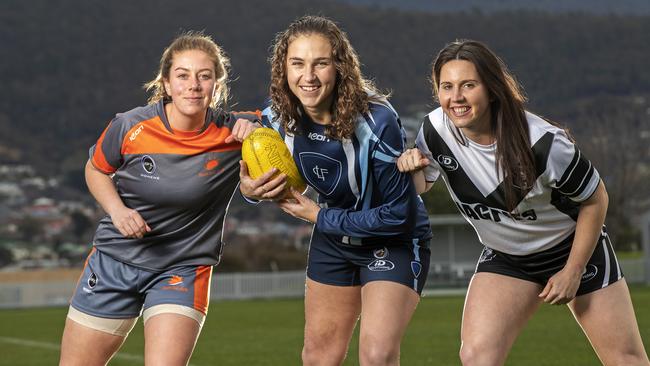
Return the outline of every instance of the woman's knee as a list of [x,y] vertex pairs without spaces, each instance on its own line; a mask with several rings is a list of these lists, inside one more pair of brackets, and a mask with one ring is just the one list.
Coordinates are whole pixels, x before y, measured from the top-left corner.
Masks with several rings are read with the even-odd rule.
[[325,339],[323,338],[315,339],[312,337],[305,339],[301,355],[304,366],[327,365],[340,365],[345,358],[347,351],[347,344],[341,342],[337,342],[331,339]]
[[460,359],[463,366],[474,366],[479,365],[483,366],[502,365],[505,361],[507,350],[504,350],[496,346],[481,342],[463,341],[459,352]]
[[644,350],[643,349],[639,350],[632,350],[613,352],[605,358],[607,359],[602,360],[605,366],[650,366],[650,362]]
[[374,342],[370,341],[360,345],[360,363],[363,365],[390,365],[397,364],[400,350],[399,345],[380,343],[382,342]]

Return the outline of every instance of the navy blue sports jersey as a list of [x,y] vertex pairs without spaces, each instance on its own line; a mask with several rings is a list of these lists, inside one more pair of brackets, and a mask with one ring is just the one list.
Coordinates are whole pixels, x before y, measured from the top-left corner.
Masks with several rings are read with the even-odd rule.
[[427,214],[423,202],[416,192],[410,176],[399,172],[395,163],[405,147],[405,134],[396,112],[388,102],[384,100],[370,102],[368,113],[358,116],[355,132],[351,139],[342,140],[330,139],[325,134],[325,126],[315,123],[305,115],[301,125],[305,128],[301,134],[287,134],[275,119],[269,106],[262,113],[263,124],[278,131],[284,139],[305,182],[319,193],[318,203],[321,207],[314,230],[321,232],[335,242],[345,245],[369,245],[386,242],[387,237],[397,243],[429,240],[432,235]]

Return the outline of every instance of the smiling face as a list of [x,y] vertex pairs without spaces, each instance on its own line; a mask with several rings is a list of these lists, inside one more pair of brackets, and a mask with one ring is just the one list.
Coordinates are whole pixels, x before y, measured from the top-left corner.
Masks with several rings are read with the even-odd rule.
[[172,63],[169,74],[169,78],[164,80],[165,91],[172,99],[168,106],[168,117],[171,123],[176,123],[180,129],[188,129],[200,128],[204,122],[205,114],[214,96],[217,85],[215,77],[215,65],[207,53],[199,50],[186,50],[173,55]]
[[438,97],[443,110],[456,127],[460,128],[466,136],[473,140],[481,143],[492,138],[491,125],[490,100],[489,91],[481,79],[473,63],[465,60],[451,60],[443,65],[440,71],[438,90]]
[[317,123],[326,124],[331,123],[331,109],[333,101],[337,73],[332,57],[332,47],[328,39],[319,34],[299,35],[289,43],[286,60],[286,72],[289,89],[298,98],[307,114]]

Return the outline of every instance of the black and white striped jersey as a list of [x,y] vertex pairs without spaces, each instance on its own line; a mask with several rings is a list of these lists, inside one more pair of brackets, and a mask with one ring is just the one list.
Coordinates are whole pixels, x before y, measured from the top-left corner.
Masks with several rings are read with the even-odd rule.
[[531,113],[526,112],[536,168],[537,178],[532,188],[525,190],[519,189],[516,196],[522,198],[513,213],[506,209],[502,173],[498,177],[495,164],[496,143],[488,146],[477,144],[466,138],[465,145],[457,140],[455,126],[439,107],[425,118],[416,139],[417,146],[431,162],[424,170],[426,182],[434,182],[442,175],[452,198],[465,218],[475,229],[481,242],[487,247],[513,255],[524,255],[541,251],[553,247],[574,232],[580,204],[594,193],[600,181],[599,173],[570,140],[564,131]]

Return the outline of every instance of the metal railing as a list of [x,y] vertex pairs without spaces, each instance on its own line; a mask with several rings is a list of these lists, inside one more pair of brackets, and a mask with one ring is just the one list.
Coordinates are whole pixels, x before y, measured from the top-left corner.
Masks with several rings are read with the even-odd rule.
[[[292,271],[290,272],[244,273],[214,273],[211,287],[211,300],[227,300],[261,298],[281,298],[300,297],[304,295],[305,271]],[[66,280],[51,280],[43,279],[43,281],[22,282],[18,280],[11,282],[0,283],[0,308],[13,308],[51,306],[66,306],[76,285],[76,281]],[[447,293],[462,293],[474,271],[475,263],[431,263],[424,294]],[[645,259],[629,259],[620,261],[623,270],[628,283],[645,283]],[[448,291],[452,289],[457,291]]]

